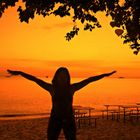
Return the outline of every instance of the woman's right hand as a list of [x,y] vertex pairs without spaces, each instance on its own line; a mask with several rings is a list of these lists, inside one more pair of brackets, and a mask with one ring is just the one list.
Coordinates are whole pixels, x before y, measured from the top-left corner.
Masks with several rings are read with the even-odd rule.
[[104,74],[106,75],[104,76],[109,76],[117,72],[118,71],[113,71],[109,73]]
[[19,75],[20,73],[20,71],[15,71],[7,69],[9,70],[6,71],[12,75]]

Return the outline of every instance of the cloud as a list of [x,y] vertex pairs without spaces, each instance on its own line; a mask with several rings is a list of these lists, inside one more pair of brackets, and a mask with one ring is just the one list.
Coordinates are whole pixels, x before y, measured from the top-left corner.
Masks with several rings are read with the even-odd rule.
[[34,64],[33,63],[37,65],[35,66],[39,66],[40,64],[46,66],[46,65],[48,66],[57,67],[59,66],[72,67],[78,68],[85,67],[83,68],[88,67],[90,66],[91,68],[94,67],[92,68],[99,66],[97,67],[101,67],[101,66],[103,62],[104,61],[96,60],[47,60],[31,59],[17,59],[14,61],[18,62],[30,64]]
[[3,77],[7,77],[8,75],[7,71],[5,70],[0,70],[0,77],[2,78]]
[[[117,70],[117,73],[112,77],[120,77],[120,76],[132,78],[140,78],[140,72],[139,74],[140,68],[136,65],[137,66],[126,65],[126,63],[123,64],[125,65],[119,65],[119,61],[117,65],[117,62],[108,62],[100,60],[50,60],[32,59],[11,59],[13,60],[9,60],[8,67],[5,65],[6,70],[7,68],[11,69],[24,71],[28,73],[30,73],[37,76],[47,76],[52,77],[57,69],[60,67],[67,67],[69,70],[72,77],[87,77],[104,73],[109,72],[115,70]],[[2,72],[0,75],[3,75]],[[127,63],[129,63],[128,61]],[[7,61],[8,63],[8,60]]]
[[59,67],[67,67],[70,71],[71,74],[72,72],[72,75],[76,76],[76,77],[83,74],[84,75],[92,75],[88,73],[92,73],[93,74],[99,72],[99,68],[100,70],[102,66],[102,61],[96,60],[48,60],[30,59],[11,59],[6,61],[8,62],[6,63],[5,64],[5,68],[8,69],[6,68],[17,70],[24,70],[28,72],[32,72],[36,74],[37,73],[41,75],[41,74],[45,75],[46,73],[52,76]]
[[72,28],[73,24],[72,22],[64,22],[62,23],[58,23],[50,25],[43,26],[43,29],[52,30],[50,29],[59,28],[63,28],[70,27],[71,26]]
[[129,61],[130,64],[138,64],[139,66],[140,62],[139,60],[134,60],[136,61]]

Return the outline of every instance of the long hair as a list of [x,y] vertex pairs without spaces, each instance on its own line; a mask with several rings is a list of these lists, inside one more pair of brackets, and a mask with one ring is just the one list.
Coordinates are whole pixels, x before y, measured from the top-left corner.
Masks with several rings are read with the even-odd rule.
[[52,83],[55,87],[56,88],[60,88],[58,87],[62,88],[60,87],[64,88],[69,87],[70,83],[70,75],[68,69],[64,67],[60,67],[60,69],[59,67],[54,75],[53,80],[52,78]]

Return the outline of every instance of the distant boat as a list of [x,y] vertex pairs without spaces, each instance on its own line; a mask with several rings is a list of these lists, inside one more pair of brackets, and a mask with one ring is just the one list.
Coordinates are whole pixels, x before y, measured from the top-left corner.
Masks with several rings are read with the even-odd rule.
[[118,78],[122,79],[126,77],[120,77],[122,76],[118,77]]

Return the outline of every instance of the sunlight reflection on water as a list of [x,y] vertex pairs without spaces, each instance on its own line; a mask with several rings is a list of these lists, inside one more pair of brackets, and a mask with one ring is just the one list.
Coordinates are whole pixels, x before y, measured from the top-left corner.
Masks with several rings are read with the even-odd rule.
[[[1,78],[0,81],[1,88],[0,89],[0,114],[29,113],[41,113],[50,112],[51,106],[51,98],[49,94],[49,93],[42,89],[34,83],[25,79],[18,77],[14,77],[12,78]],[[140,98],[139,87],[140,79],[123,79],[111,78],[108,78],[101,80],[88,85],[88,86],[75,93],[74,98],[74,105],[91,106],[95,107],[96,108],[102,108],[104,104],[133,104],[137,102],[140,102]],[[82,80],[80,79],[73,79],[73,82]]]

